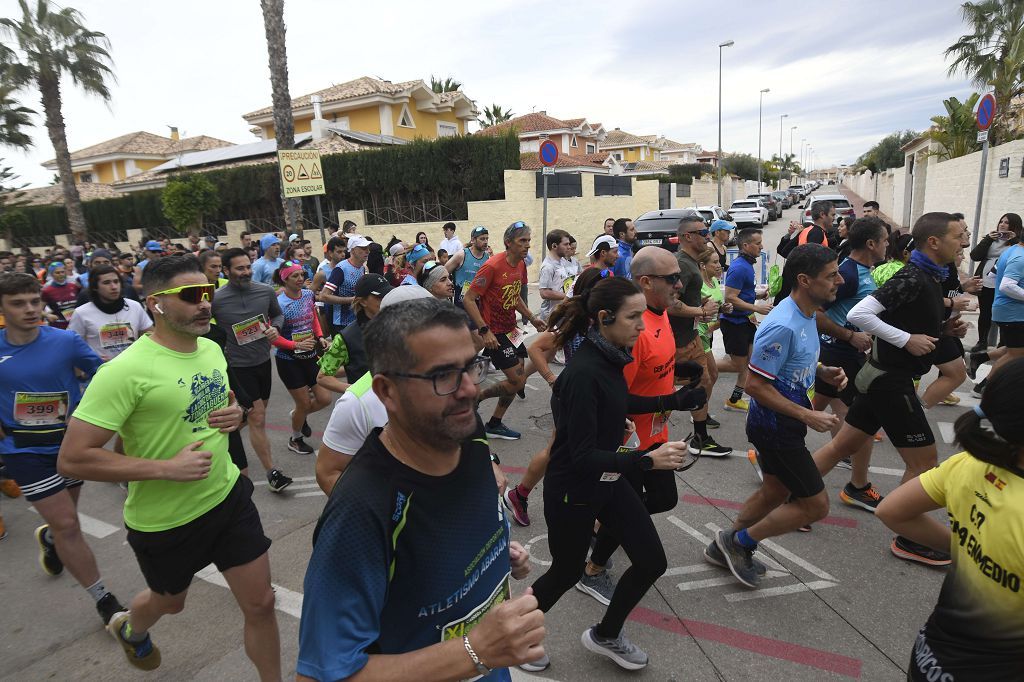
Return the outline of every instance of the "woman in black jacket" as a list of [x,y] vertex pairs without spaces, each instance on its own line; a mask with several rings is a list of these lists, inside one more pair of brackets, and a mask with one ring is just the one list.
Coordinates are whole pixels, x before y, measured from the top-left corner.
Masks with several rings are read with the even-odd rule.
[[994,300],[995,283],[994,278],[997,261],[1002,252],[1020,241],[1022,229],[1022,217],[1015,213],[1007,213],[1000,218],[996,229],[983,237],[970,253],[971,260],[979,263],[974,275],[982,278],[982,288],[978,296],[979,300],[978,341],[970,350],[974,352],[985,350],[988,346],[988,338],[991,325],[991,311]]
[[[623,474],[653,469],[668,470],[679,468],[688,451],[684,442],[670,442],[643,454],[622,447],[627,410],[627,388],[622,368],[633,360],[628,352],[644,327],[645,298],[635,284],[623,278],[607,278],[582,295],[562,303],[571,307],[563,322],[586,336],[570,363],[556,381],[552,401],[556,435],[545,480],[544,507],[552,565],[532,586],[541,610],[548,611],[566,591],[575,585],[583,571],[595,520],[617,532],[632,565],[622,576],[602,621],[582,634],[584,647],[609,657],[626,670],[646,667],[648,656],[622,634],[624,619],[667,567],[662,542],[643,503]],[[548,664],[546,656],[523,669],[543,670]]]

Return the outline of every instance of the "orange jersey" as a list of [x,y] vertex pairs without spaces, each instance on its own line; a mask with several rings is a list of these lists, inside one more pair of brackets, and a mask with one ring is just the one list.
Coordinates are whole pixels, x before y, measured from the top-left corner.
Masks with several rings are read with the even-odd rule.
[[[664,310],[659,316],[648,308],[643,315],[645,327],[632,350],[634,361],[622,369],[631,394],[648,397],[672,394],[674,390],[675,342],[668,315]],[[667,423],[669,412],[653,414],[629,415],[636,425],[641,450],[647,450],[668,440]]]

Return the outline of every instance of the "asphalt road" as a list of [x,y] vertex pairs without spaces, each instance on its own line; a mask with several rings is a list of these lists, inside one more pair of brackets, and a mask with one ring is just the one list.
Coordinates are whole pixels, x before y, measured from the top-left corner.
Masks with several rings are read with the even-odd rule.
[[[776,562],[759,590],[749,591],[735,582],[727,571],[707,565],[700,554],[715,530],[728,525],[743,501],[757,487],[757,478],[747,459],[742,414],[724,411],[721,406],[734,376],[724,373],[712,398],[712,411],[723,424],[714,437],[735,449],[733,457],[700,460],[691,470],[677,475],[680,503],[674,510],[655,519],[669,558],[669,569],[633,613],[625,629],[629,637],[648,652],[652,663],[643,671],[629,674],[581,647],[579,635],[600,618],[603,608],[590,597],[571,589],[548,615],[546,646],[553,663],[543,679],[588,682],[627,676],[648,680],[903,680],[913,638],[935,602],[943,571],[901,561],[889,553],[890,533],[869,514],[840,504],[837,494],[847,479],[840,469],[825,480],[833,502],[832,514],[809,533],[790,535],[762,545],[762,553]],[[0,545],[1,680],[115,680],[143,678],[126,663],[119,648],[102,629],[89,598],[68,574],[51,579],[38,568],[32,533],[40,519],[23,500],[1,500],[9,535]],[[285,494],[277,496],[258,484],[255,499],[267,533],[274,541],[270,554],[277,595],[284,675],[293,678],[304,570],[310,553],[312,531],[325,500],[313,480],[314,460],[286,451],[289,398],[276,378],[270,409],[271,439],[278,465],[297,480]],[[152,632],[163,653],[163,667],[145,677],[150,680],[251,680],[256,676],[243,651],[240,612],[217,574],[196,578],[184,613],[163,619]],[[87,483],[81,501],[82,525],[108,586],[125,602],[144,585],[120,522],[123,493],[115,484]],[[532,454],[544,446],[552,425],[546,384],[536,375],[529,383],[526,400],[514,403],[505,421],[524,434],[521,442],[493,442],[512,483],[518,482]],[[531,548],[535,578],[549,558],[540,489],[533,494],[532,526],[513,529],[514,538]],[[937,407],[928,414],[939,443],[940,459],[953,455],[952,422],[975,402],[964,384],[959,407]],[[892,446],[886,441],[875,445],[872,481],[884,494],[896,487],[903,466]],[[767,228],[764,243],[773,248],[796,208]],[[678,439],[690,433],[689,415],[676,414],[671,421],[671,436]],[[313,415],[314,445],[330,413]],[[250,450],[251,471],[258,482],[266,479]],[[813,433],[808,438],[811,450],[827,441],[825,435]],[[628,561],[619,551],[613,573],[621,573]]]

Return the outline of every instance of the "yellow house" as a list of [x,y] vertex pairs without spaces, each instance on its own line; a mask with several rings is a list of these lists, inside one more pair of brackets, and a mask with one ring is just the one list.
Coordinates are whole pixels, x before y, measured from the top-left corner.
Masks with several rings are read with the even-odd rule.
[[[436,93],[422,80],[417,80],[395,83],[370,77],[362,77],[291,100],[295,133],[311,132],[315,105],[319,105],[322,117],[333,127],[349,130],[410,140],[417,138],[435,139],[441,137],[466,134],[468,122],[475,121],[479,113],[473,101],[460,91]],[[273,107],[266,107],[243,115],[243,119],[252,126],[252,132],[262,139],[274,139]]]
[[609,131],[599,145],[600,151],[607,152],[618,161],[627,163],[645,161],[661,161],[660,152],[666,147],[665,138],[653,135],[639,136],[623,131],[619,127]]
[[[185,152],[198,151],[230,146],[230,142],[207,136],[198,136],[180,139],[176,128],[172,128],[170,138],[141,131],[126,134],[71,153],[72,170],[76,184],[102,183],[109,184],[149,170]],[[45,168],[57,172],[57,161],[53,159],[41,164]]]

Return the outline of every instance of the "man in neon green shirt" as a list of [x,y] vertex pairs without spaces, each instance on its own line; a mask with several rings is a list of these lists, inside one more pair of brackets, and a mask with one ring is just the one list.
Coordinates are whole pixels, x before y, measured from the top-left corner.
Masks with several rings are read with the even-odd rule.
[[[100,369],[74,414],[58,459],[58,468],[67,475],[89,480],[130,482],[124,515],[130,541],[149,589],[136,595],[128,613],[113,619],[108,627],[133,666],[149,671],[160,665],[160,654],[147,633],[160,617],[182,611],[193,575],[211,563],[221,571],[244,613],[246,650],[263,680],[280,680],[280,649],[267,551],[270,545],[251,499],[252,483],[240,474],[228,455],[227,434],[240,426],[242,413],[227,385],[226,360],[214,342],[200,337],[209,331],[214,285],[209,283],[194,255],[175,255],[154,262],[146,271],[146,305],[155,317],[155,330]],[[123,438],[126,457],[104,448],[116,432]]]

